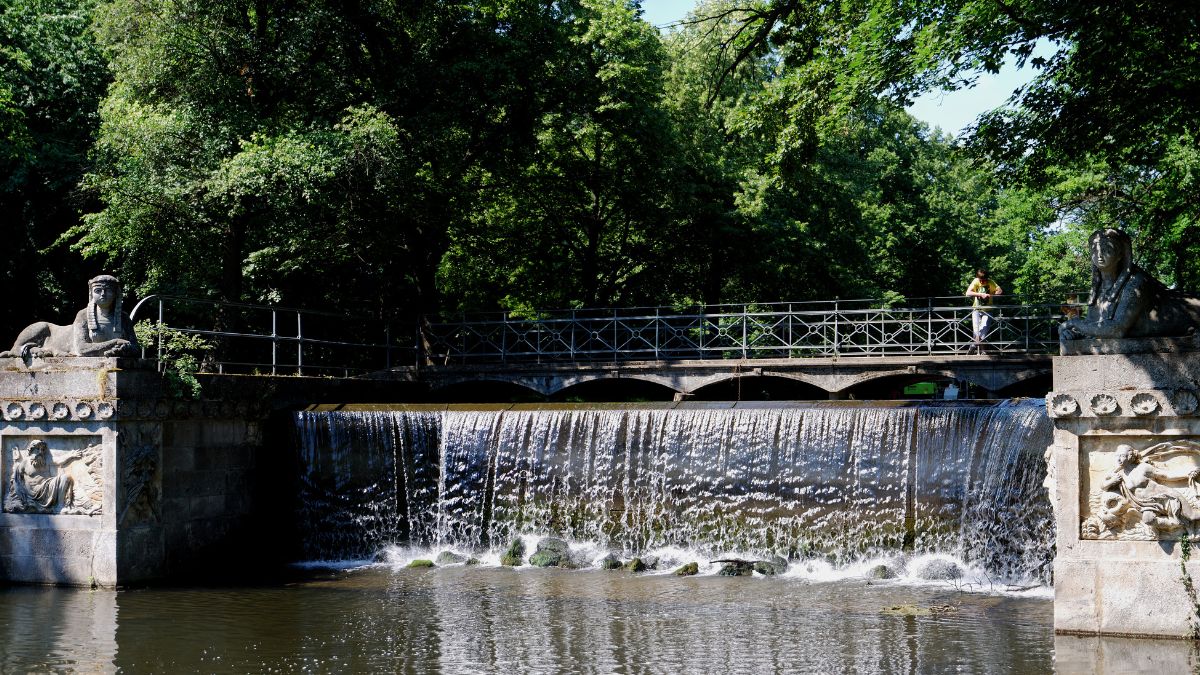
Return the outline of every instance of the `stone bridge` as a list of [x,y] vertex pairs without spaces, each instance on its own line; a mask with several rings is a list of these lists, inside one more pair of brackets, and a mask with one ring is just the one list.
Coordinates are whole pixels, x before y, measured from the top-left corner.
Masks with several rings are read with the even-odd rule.
[[603,385],[610,392],[661,392],[658,398],[737,398],[728,394],[744,387],[762,391],[764,387],[780,393],[770,398],[812,399],[881,398],[875,392],[894,390],[916,381],[941,380],[973,385],[988,398],[1018,395],[1041,395],[1050,389],[1051,355],[1028,353],[991,356],[942,355],[830,358],[528,363],[409,366],[375,374],[374,378],[399,380],[427,387],[435,395],[457,391],[467,396],[488,385],[518,387],[542,397],[566,399]]

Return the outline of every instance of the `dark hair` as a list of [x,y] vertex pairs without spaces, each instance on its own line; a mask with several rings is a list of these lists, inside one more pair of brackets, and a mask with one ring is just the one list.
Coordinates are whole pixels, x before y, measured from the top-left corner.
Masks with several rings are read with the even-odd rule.
[[976,278],[988,278],[988,270],[981,268],[976,270]]

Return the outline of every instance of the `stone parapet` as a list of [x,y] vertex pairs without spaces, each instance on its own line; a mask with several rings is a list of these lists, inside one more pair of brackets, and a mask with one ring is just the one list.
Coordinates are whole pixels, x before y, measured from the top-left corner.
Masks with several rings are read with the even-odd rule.
[[1055,421],[1054,442],[1047,451],[1049,488],[1056,515],[1057,549],[1054,572],[1056,630],[1062,633],[1170,637],[1187,637],[1200,628],[1195,597],[1183,583],[1184,572],[1200,580],[1200,551],[1184,565],[1182,538],[1200,535],[1200,414],[1196,409],[1200,383],[1200,352],[1178,350],[1165,353],[1095,353],[1054,359],[1054,390],[1047,397],[1047,412]]
[[[0,581],[112,587],[170,577],[194,568],[203,559],[234,554],[228,547],[246,530],[257,509],[254,486],[262,442],[261,421],[268,407],[259,399],[183,401],[167,397],[154,363],[137,359],[68,357],[31,360],[0,357]],[[41,446],[46,461],[39,465],[29,459]]]

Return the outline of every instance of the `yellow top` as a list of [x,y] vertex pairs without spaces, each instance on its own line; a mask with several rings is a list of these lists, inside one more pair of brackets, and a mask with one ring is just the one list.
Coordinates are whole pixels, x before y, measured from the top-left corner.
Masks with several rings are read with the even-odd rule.
[[[994,296],[1000,289],[997,283],[989,279],[986,281],[974,278],[968,288],[967,293],[979,292],[988,294]],[[973,297],[973,306],[978,307],[986,307],[992,304],[993,296],[986,299],[977,297]]]

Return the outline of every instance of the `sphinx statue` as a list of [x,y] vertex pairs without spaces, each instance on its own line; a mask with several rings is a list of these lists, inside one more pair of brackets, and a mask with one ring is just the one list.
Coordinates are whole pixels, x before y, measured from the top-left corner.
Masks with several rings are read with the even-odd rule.
[[1061,324],[1059,333],[1065,355],[1069,341],[1093,338],[1108,339],[1173,337],[1193,336],[1200,325],[1200,300],[1168,288],[1133,262],[1131,238],[1124,232],[1116,229],[1101,229],[1089,236],[1089,248],[1092,266],[1092,281],[1086,316],[1072,318]]
[[115,276],[102,275],[89,280],[89,305],[78,312],[73,323],[65,326],[42,322],[34,323],[20,332],[11,350],[0,353],[0,357],[18,357],[23,358],[57,356],[127,356],[137,354],[140,349],[129,316],[121,311],[121,284]]

